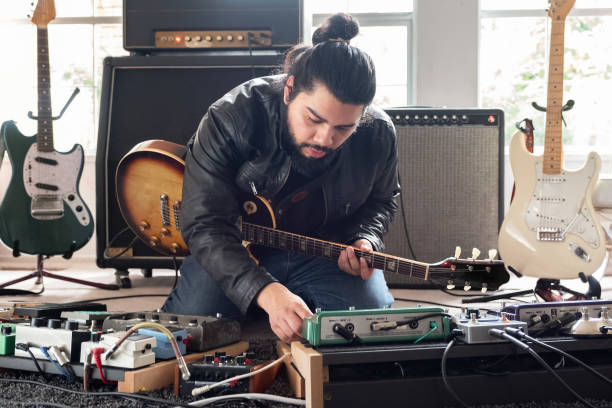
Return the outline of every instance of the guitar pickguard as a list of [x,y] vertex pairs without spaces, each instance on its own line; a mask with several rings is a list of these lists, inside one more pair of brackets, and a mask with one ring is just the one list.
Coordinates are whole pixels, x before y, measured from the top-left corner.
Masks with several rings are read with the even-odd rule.
[[31,198],[31,215],[34,219],[43,220],[61,219],[64,215],[64,202],[68,206],[80,224],[87,227],[91,222],[91,217],[77,191],[77,186],[83,160],[83,148],[78,144],[70,153],[59,153],[55,151],[46,152],[38,150],[37,143],[33,143],[28,150],[24,159],[23,172],[23,182],[26,192]]
[[587,164],[578,172],[571,172],[563,171],[559,174],[552,175],[542,174],[542,160],[536,161],[536,183],[524,218],[529,228],[535,235],[535,239],[539,241],[553,241],[562,242],[566,240],[568,232],[578,236],[593,248],[598,248],[601,244],[594,216],[587,206],[584,199],[589,185],[597,174],[598,169],[596,159],[590,155]]

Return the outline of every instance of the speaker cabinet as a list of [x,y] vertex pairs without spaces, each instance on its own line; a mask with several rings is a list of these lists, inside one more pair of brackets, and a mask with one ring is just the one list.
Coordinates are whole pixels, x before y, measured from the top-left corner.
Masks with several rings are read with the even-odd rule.
[[[151,139],[161,139],[183,144],[194,134],[201,119],[210,105],[232,88],[253,77],[271,74],[279,68],[282,57],[276,51],[263,54],[215,54],[197,55],[108,57],[104,62],[96,161],[96,213],[97,263],[99,267],[122,269],[133,268],[174,268],[173,258],[155,252],[137,239],[129,250],[133,236],[120,212],[115,193],[115,172],[120,159],[137,143]],[[117,256],[125,249],[125,254]]]
[[[503,197],[504,118],[502,110],[486,109],[436,109],[405,108],[387,110],[395,125],[398,142],[398,169],[402,193],[399,208],[385,238],[386,253],[429,263],[434,263],[454,255],[456,245],[462,248],[461,258],[469,258],[474,247],[479,248],[486,258],[489,249],[497,247],[497,239],[504,212]],[[386,274],[387,283],[393,287],[433,287],[427,282],[395,274]]]

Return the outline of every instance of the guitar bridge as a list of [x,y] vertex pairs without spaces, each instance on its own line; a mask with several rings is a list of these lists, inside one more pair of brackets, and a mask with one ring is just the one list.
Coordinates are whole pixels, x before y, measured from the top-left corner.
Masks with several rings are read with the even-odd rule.
[[537,227],[536,232],[537,240],[542,241],[547,241],[560,242],[565,240],[565,234],[563,230],[559,228],[547,227]]
[[56,195],[35,195],[31,201],[31,214],[33,218],[41,220],[50,220],[62,218],[64,214],[64,204],[62,199]]

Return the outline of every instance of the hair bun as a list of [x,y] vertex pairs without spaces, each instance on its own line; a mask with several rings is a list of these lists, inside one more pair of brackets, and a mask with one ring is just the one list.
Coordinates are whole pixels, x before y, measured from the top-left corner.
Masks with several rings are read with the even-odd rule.
[[345,40],[347,43],[359,33],[359,22],[347,13],[338,13],[329,17],[329,18],[316,29],[312,36],[312,43],[314,45],[331,40]]

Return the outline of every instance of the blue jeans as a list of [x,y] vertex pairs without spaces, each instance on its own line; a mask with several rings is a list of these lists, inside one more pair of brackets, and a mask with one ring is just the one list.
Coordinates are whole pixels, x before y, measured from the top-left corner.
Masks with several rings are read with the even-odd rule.
[[[347,274],[339,269],[336,261],[277,250],[266,250],[264,255],[259,258],[260,264],[282,284],[295,294],[301,297],[311,309],[320,308],[324,310],[343,310],[353,305],[358,309],[370,309],[391,306],[394,299],[388,289],[381,270],[375,270],[371,278],[365,281],[358,277]],[[175,289],[171,292],[161,310],[172,313],[214,316],[217,312],[228,318],[241,319],[241,312],[227,297],[212,278],[192,256],[187,256],[180,267],[181,277]]]

